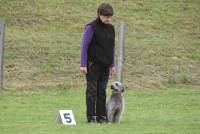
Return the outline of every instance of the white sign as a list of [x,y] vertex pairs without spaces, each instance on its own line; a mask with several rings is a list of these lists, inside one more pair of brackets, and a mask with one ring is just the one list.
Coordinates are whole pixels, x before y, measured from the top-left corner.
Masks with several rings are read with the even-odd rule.
[[76,123],[72,110],[59,110],[58,116],[57,117],[56,122],[59,123],[66,125],[76,125]]

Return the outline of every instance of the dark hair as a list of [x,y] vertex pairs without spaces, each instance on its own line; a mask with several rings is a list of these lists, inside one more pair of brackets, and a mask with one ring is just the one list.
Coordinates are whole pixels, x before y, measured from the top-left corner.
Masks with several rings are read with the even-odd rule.
[[98,16],[99,15],[108,16],[113,16],[114,12],[114,11],[111,5],[107,3],[102,3],[99,7],[97,11]]

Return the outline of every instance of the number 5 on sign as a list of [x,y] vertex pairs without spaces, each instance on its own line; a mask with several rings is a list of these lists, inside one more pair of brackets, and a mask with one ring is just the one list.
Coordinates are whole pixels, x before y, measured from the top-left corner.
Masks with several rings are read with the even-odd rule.
[[59,111],[56,121],[57,123],[61,123],[65,125],[76,125],[76,120],[75,122],[74,116],[72,110],[59,110]]

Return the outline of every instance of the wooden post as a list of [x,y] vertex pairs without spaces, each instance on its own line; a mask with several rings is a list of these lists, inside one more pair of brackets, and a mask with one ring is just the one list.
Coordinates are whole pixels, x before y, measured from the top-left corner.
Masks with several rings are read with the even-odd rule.
[[118,57],[117,62],[117,81],[121,82],[122,84],[123,82],[123,73],[124,57],[124,50],[125,38],[125,34],[124,36],[125,32],[125,26],[124,22],[121,22],[120,26],[119,41],[119,47],[117,57]]
[[4,36],[5,32],[4,28],[5,26],[5,22],[0,20],[0,89],[4,88],[3,87],[3,71],[4,73],[3,69],[3,65],[4,51]]

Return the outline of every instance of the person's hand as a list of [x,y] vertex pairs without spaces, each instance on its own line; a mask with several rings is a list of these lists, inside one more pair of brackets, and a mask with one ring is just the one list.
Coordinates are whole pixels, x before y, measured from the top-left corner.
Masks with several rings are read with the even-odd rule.
[[80,71],[84,74],[87,74],[87,67],[80,67]]
[[110,67],[110,73],[111,75],[115,75],[116,74],[116,70],[114,66]]

